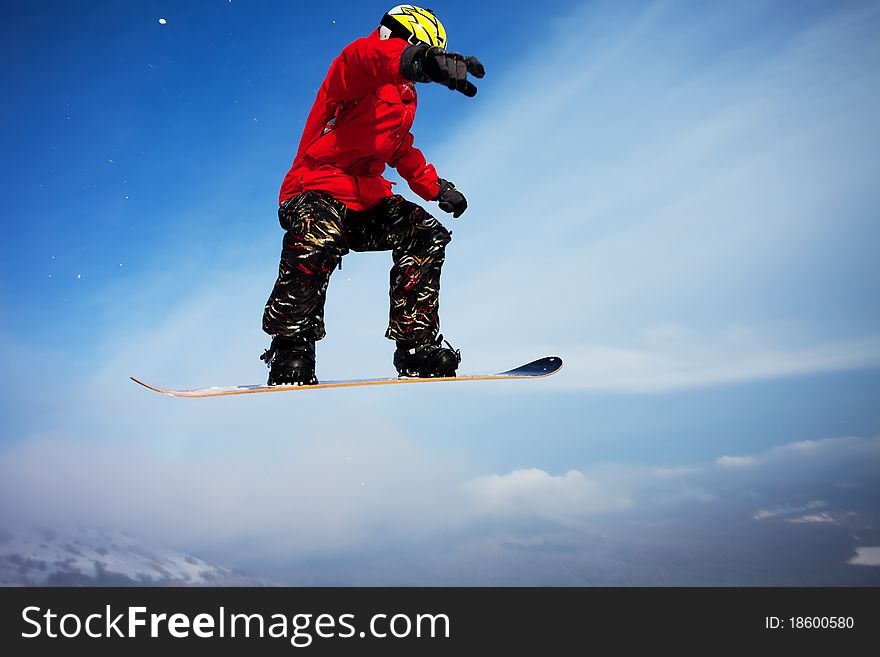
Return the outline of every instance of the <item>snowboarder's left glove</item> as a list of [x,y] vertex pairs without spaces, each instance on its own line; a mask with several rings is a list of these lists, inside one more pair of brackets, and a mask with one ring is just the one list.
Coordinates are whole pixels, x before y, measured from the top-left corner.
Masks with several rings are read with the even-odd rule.
[[415,44],[404,49],[401,58],[401,73],[408,79],[415,82],[434,82],[445,84],[449,89],[458,91],[469,97],[476,96],[477,88],[467,77],[468,73],[477,78],[485,77],[485,69],[476,57],[447,52],[438,47],[424,44]]
[[440,210],[453,214],[454,219],[460,217],[467,207],[467,202],[464,196],[451,182],[440,179],[440,190],[436,199],[439,203]]

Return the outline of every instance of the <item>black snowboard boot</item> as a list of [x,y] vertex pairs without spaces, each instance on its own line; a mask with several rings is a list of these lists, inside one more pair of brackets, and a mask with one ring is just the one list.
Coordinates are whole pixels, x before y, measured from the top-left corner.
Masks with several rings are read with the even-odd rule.
[[[460,351],[455,349],[439,335],[435,343],[419,344],[397,340],[397,348],[395,352],[393,362],[400,376],[423,378],[454,377],[461,359]],[[445,342],[446,347],[441,346]]]
[[315,344],[313,340],[280,336],[274,336],[270,346],[261,357],[270,369],[268,380],[268,385],[313,385],[318,383],[315,373]]

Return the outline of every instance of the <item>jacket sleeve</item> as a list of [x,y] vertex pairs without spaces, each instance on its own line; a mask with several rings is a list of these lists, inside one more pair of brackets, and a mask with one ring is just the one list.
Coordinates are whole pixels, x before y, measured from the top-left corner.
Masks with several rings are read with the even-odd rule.
[[402,52],[409,44],[401,39],[389,39],[385,40],[365,38],[360,38],[348,45],[333,62],[324,83],[328,97],[338,101],[350,101],[376,88],[389,84],[399,85],[408,82],[399,69]]
[[413,134],[408,132],[388,162],[390,166],[394,167],[407,182],[412,190],[422,198],[428,201],[436,200],[440,189],[439,178],[433,165],[427,163],[423,153],[417,148],[413,146]]

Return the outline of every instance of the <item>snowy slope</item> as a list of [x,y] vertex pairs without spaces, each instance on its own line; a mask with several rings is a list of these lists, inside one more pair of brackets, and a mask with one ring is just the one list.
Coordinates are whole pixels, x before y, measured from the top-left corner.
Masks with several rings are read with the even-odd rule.
[[147,544],[134,537],[119,533],[86,528],[69,530],[49,529],[8,530],[0,529],[0,585],[9,586],[263,586],[272,584],[208,562],[183,552]]

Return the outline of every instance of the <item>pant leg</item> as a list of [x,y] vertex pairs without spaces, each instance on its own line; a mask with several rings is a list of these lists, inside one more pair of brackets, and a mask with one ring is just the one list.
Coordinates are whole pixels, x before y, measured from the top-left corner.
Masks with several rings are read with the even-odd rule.
[[389,325],[385,335],[388,339],[425,343],[432,342],[439,332],[439,298],[441,269],[445,258],[445,248],[452,236],[436,219],[420,206],[396,195],[385,199],[374,208],[366,212],[350,214],[345,223],[346,237],[351,249],[357,251],[392,250],[393,265],[390,274],[390,302]]
[[341,256],[349,251],[344,234],[343,223],[347,210],[343,204],[324,192],[307,191],[285,202],[279,209],[279,221],[285,229],[277,280],[265,307],[262,324],[263,330],[268,334],[319,340],[325,337],[324,308],[330,276]]

